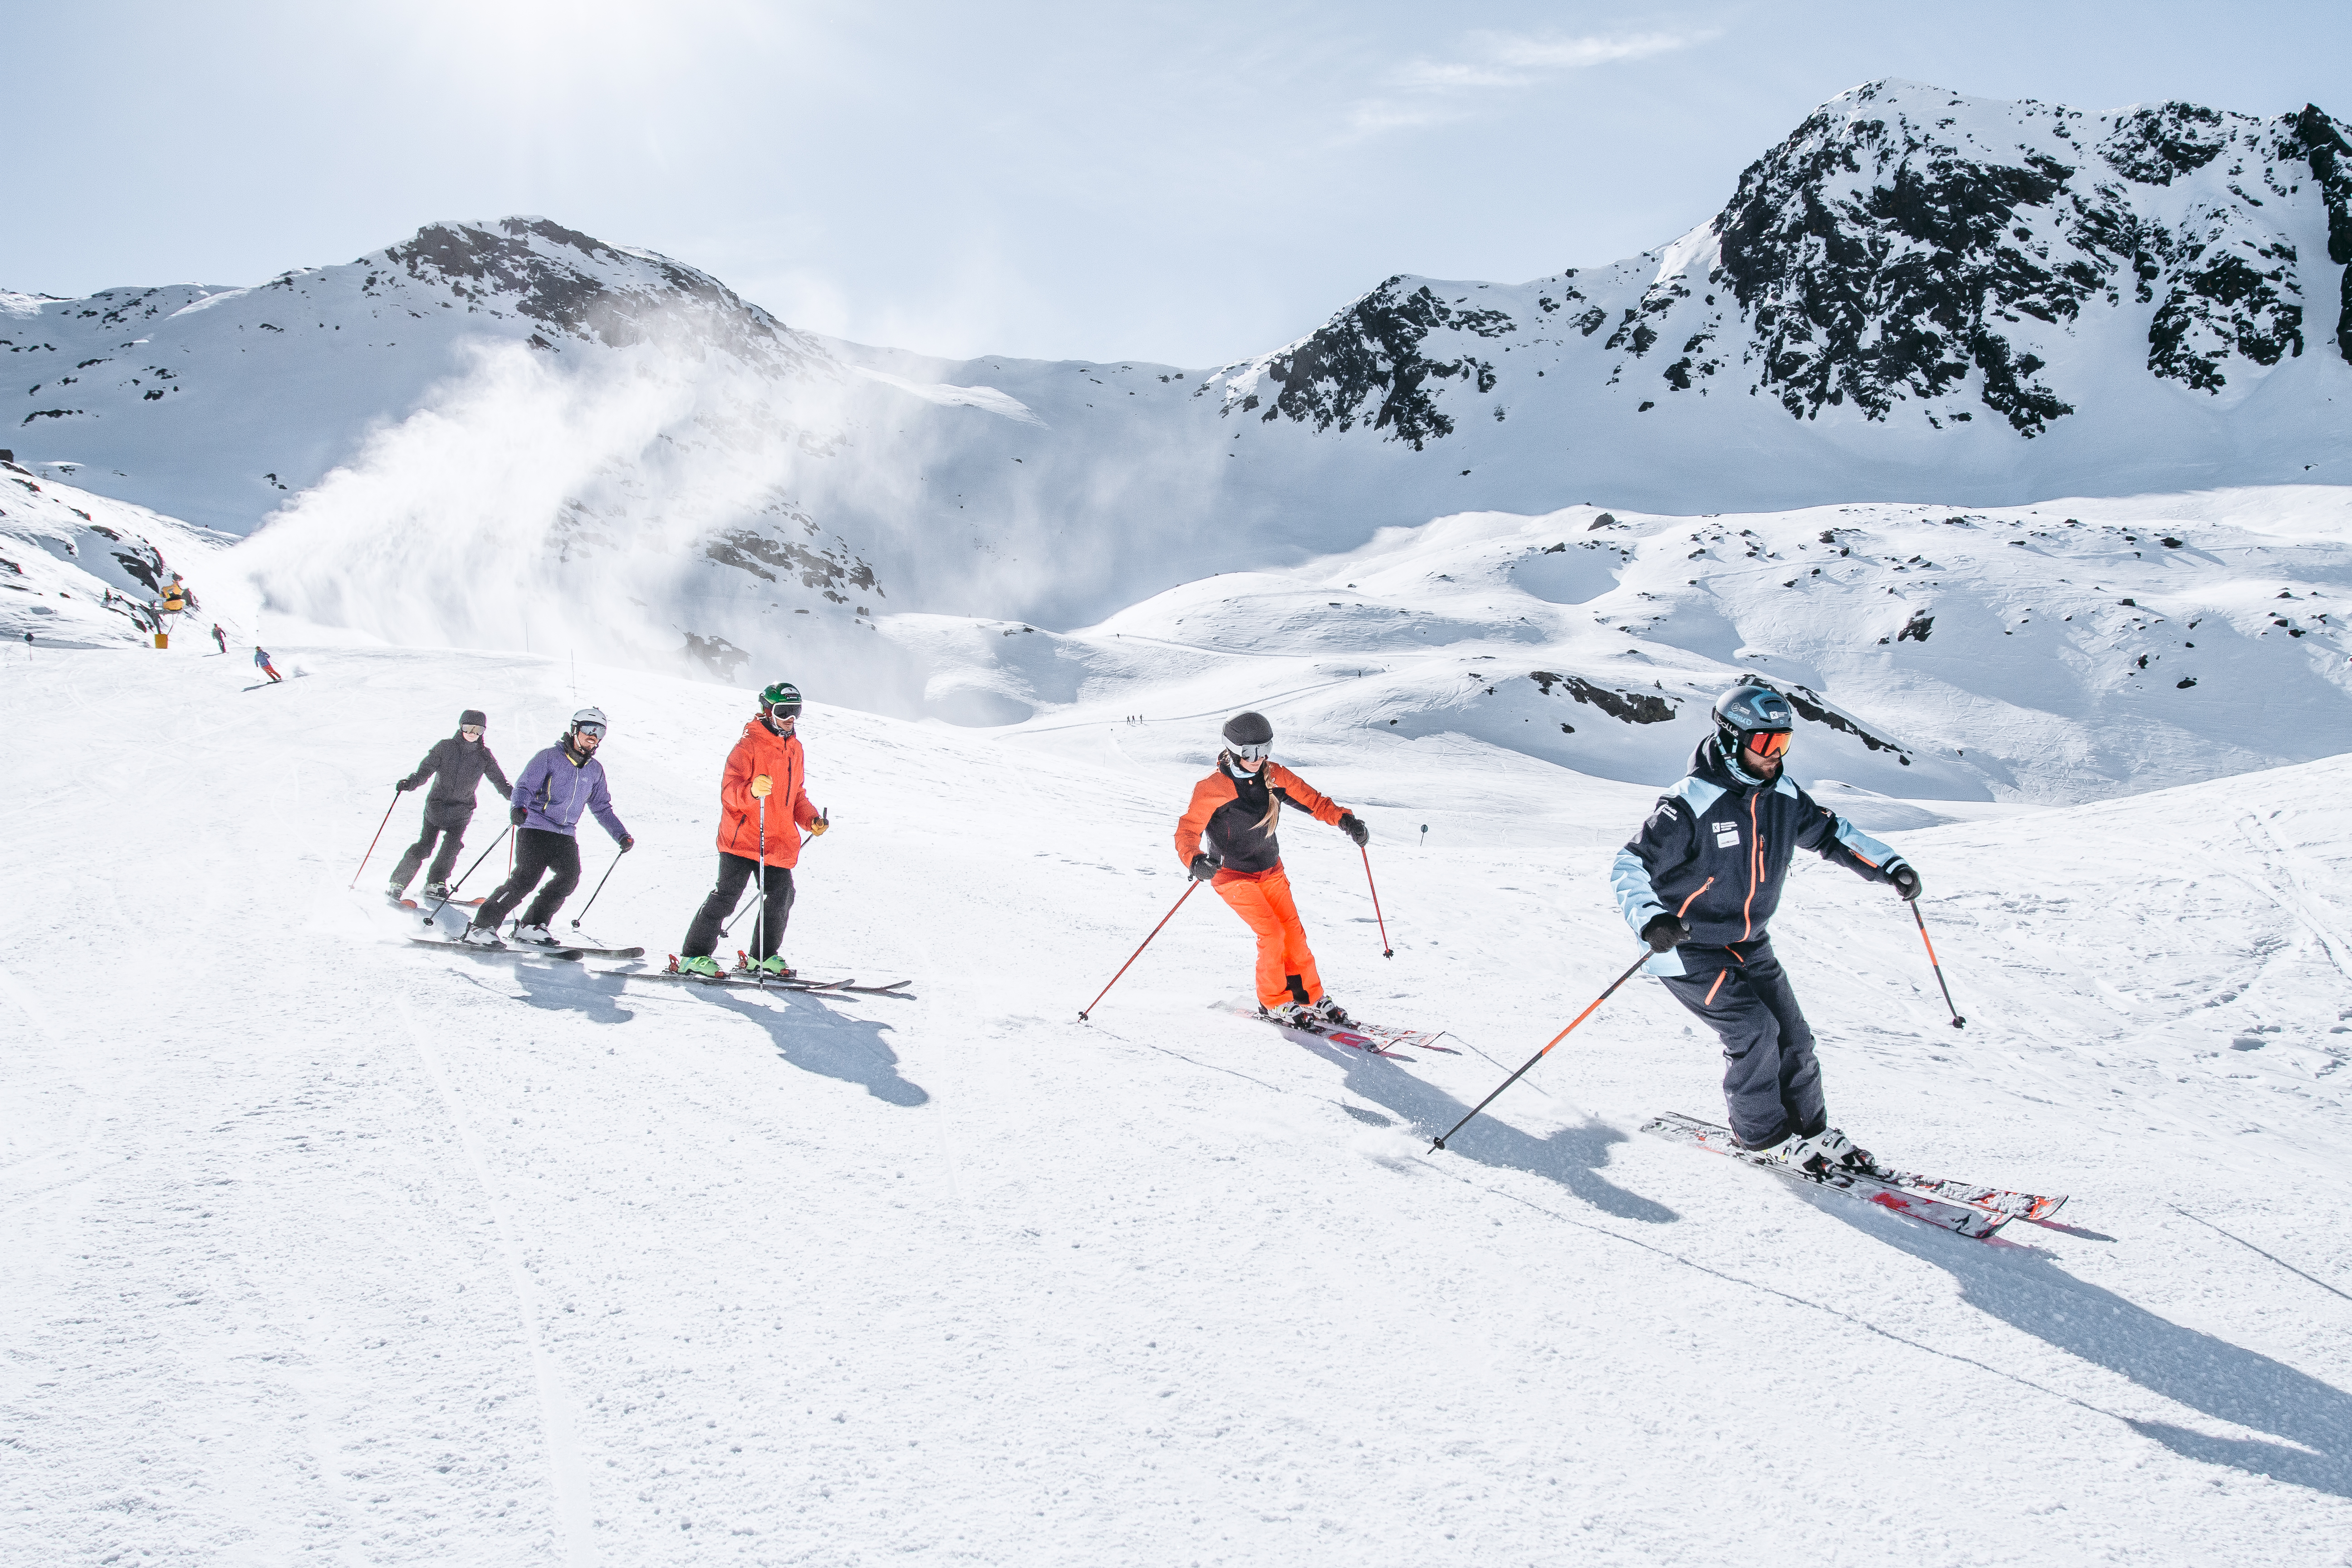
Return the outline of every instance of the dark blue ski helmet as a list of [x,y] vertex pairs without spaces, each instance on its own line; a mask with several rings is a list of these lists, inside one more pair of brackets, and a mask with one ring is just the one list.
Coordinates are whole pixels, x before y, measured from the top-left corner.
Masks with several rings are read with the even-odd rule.
[[1716,728],[1727,756],[1735,756],[1748,736],[1759,732],[1791,732],[1795,715],[1787,699],[1770,687],[1752,683],[1740,685],[1723,693],[1713,705]]

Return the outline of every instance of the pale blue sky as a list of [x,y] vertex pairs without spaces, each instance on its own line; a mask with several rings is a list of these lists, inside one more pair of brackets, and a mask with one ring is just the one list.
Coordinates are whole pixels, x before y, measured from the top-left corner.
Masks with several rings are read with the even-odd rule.
[[530,212],[698,265],[799,326],[931,352],[1222,363],[1289,341],[1391,271],[1513,280],[1612,259],[1664,241],[1717,210],[1744,167],[1826,97],[1876,76],[1910,77],[1984,97],[2035,97],[2094,110],[2172,97],[2269,115],[2312,101],[2352,120],[2352,4],[2134,3],[1541,5],[1194,0],[1188,4],[783,4],[755,0],[420,0],[406,5],[0,0],[8,61],[8,220],[0,228],[0,287],[72,295],[119,283],[255,282],[291,266],[347,261],[436,219]]

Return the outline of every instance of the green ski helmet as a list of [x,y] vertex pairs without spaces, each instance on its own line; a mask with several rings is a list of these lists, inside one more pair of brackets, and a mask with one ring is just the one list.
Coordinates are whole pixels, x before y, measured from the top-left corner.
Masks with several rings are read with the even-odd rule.
[[777,681],[764,688],[759,696],[762,717],[776,722],[797,720],[803,705],[802,694],[797,687],[786,681]]

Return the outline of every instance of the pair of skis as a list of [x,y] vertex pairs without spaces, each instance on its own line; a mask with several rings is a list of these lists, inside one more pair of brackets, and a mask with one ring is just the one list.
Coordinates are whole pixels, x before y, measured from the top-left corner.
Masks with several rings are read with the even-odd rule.
[[2066,1195],[2026,1194],[1876,1166],[1867,1171],[1834,1169],[1816,1173],[1783,1164],[1739,1147],[1728,1129],[1671,1111],[1654,1118],[1640,1129],[1645,1133],[1714,1152],[1809,1186],[1837,1193],[1960,1235],[1980,1239],[1990,1237],[2012,1218],[2045,1221],[2066,1203]]
[[751,968],[745,954],[739,953],[738,968],[717,975],[704,975],[680,970],[673,954],[666,970],[643,972],[614,970],[594,972],[631,979],[660,980],[710,986],[815,993],[838,993],[912,997],[905,988],[912,984],[908,979],[877,984],[861,984],[853,976],[820,979],[799,971],[788,976],[762,975]]
[[1311,1020],[1292,1021],[1277,1018],[1264,1010],[1238,1009],[1244,1015],[1295,1033],[1307,1035],[1370,1054],[1405,1061],[1414,1060],[1397,1047],[1404,1047],[1459,1055],[1454,1048],[1437,1044],[1446,1031],[1412,1030],[1353,1021],[1342,1026]]

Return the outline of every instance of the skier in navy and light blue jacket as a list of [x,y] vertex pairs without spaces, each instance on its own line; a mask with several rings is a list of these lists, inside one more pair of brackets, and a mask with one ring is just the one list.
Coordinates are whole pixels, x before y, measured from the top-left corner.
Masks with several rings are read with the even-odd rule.
[[593,814],[625,852],[635,846],[613,806],[598,752],[607,726],[603,710],[590,707],[574,713],[569,731],[557,743],[535,754],[514,780],[509,800],[518,847],[513,869],[506,882],[484,902],[462,940],[471,945],[500,946],[497,931],[509,910],[551,872],[515,929],[518,940],[539,945],[552,945],[547,924],[581,879],[581,862],[575,834],[582,816]]
[[1785,697],[1767,687],[1748,684],[1726,692],[1714,706],[1716,731],[1695,750],[1688,776],[1666,795],[1612,864],[1612,883],[1626,923],[1659,954],[1648,965],[1685,1005],[1717,1030],[1727,1063],[1724,1085],[1733,1134],[1743,1147],[1812,1172],[1833,1163],[1867,1170],[1872,1157],[1829,1123],[1812,1036],[1769,943],[1767,930],[1795,849],[1805,848],[1914,900],[1921,890],[1919,876],[1898,854],[1821,805],[1782,774],[1795,717]]

